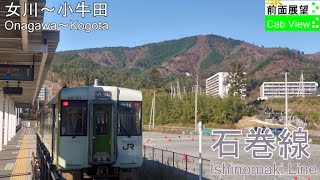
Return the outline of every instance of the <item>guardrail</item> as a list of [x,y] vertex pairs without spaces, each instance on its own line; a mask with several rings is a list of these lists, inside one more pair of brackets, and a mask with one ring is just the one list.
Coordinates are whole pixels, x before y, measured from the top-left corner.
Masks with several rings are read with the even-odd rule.
[[[152,147],[143,145],[143,157],[146,159],[159,162],[160,163],[168,166],[174,168],[178,169],[183,171],[185,178],[186,179],[190,179],[188,178],[190,175],[194,175],[198,176],[199,174],[199,161],[198,157],[191,156],[189,155],[166,150]],[[202,176],[209,179],[213,178],[213,175],[211,175],[210,168],[210,160],[206,159],[202,159],[202,163],[203,167]]]
[[47,149],[40,139],[40,138],[37,134],[37,156],[35,157],[33,152],[32,155],[31,165],[32,171],[31,170],[32,179],[35,180],[65,180],[59,173],[56,166],[52,164],[52,162],[49,151]]
[[[199,133],[195,131],[194,128],[182,127],[178,127],[162,126],[158,126],[153,129],[150,129],[150,131],[147,125],[143,125],[143,131],[145,132],[159,132],[164,133],[173,134],[196,135]],[[207,131],[214,130],[214,129],[218,130],[221,128],[204,128],[203,131],[203,135],[208,135],[210,134],[206,133]],[[247,129],[242,129],[242,136],[246,136],[246,134],[250,131]]]
[[[143,151],[143,155],[144,159],[151,160],[163,165],[163,166],[167,166],[173,169],[170,175],[173,177],[177,177],[174,175],[178,175],[178,179],[182,179],[186,180],[191,179],[198,179],[199,173],[199,162],[198,157],[192,156],[185,154],[175,152],[143,145],[142,149]],[[251,175],[251,177],[247,175],[216,175],[212,174],[210,169],[212,165],[221,165],[221,162],[213,162],[207,159],[202,159],[202,175],[203,179],[208,179],[221,180],[226,179],[230,180],[247,179],[256,179],[260,178],[264,179],[265,178],[275,180],[282,180],[301,179],[297,176],[287,175],[266,175],[262,176],[258,175]],[[177,174],[177,170],[182,171],[182,177],[181,174]],[[161,174],[157,174],[155,175],[161,176]],[[159,167],[156,168],[159,170]],[[309,176],[308,177],[310,180]]]
[[[165,133],[179,133],[179,134],[183,132],[185,132],[185,134],[190,134],[190,132],[195,133],[195,132],[194,128],[182,127],[178,127],[162,126],[156,126],[155,129],[150,129],[150,131],[157,131]],[[143,125],[143,129],[144,131],[148,131],[149,130],[149,126],[147,125]]]

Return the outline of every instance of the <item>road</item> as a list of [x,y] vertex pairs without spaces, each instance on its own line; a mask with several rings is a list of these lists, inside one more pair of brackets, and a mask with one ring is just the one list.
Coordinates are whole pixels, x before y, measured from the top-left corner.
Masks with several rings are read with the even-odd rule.
[[[292,173],[296,168],[297,163],[300,163],[301,166],[313,166],[317,168],[317,174],[309,177],[312,179],[320,179],[320,145],[311,144],[307,150],[311,155],[309,159],[304,157],[300,160],[291,159],[289,160],[284,160],[278,155],[280,147],[276,146],[272,159],[266,160],[254,160],[252,157],[251,151],[245,153],[244,147],[246,147],[245,140],[245,136],[231,136],[225,139],[235,140],[236,137],[239,142],[239,158],[237,159],[230,157],[225,157],[222,159],[218,159],[218,148],[214,152],[210,147],[215,144],[218,139],[218,136],[203,136],[202,147],[202,157],[211,161],[211,167],[220,166],[224,162],[227,166],[232,164],[242,166],[248,166],[246,165],[255,166],[271,166],[274,162],[277,166],[281,166],[281,162],[283,165],[283,172],[281,175],[267,176],[259,176],[259,179],[293,179],[294,175],[288,175],[288,165],[290,162],[293,166],[291,169]],[[143,136],[144,138],[144,145],[181,153],[185,153],[192,156],[198,156],[198,137],[196,136],[181,135],[175,134],[170,134],[151,132],[144,132]],[[239,176],[221,176],[222,179],[239,179]],[[257,179],[257,176],[247,176],[243,179]],[[210,165],[206,165],[205,169],[210,171]],[[160,157],[160,151],[156,151],[156,156]],[[307,178],[307,176],[300,175],[298,176],[302,178]],[[224,150],[232,150],[228,146]],[[209,179],[213,179],[218,176],[214,176]]]

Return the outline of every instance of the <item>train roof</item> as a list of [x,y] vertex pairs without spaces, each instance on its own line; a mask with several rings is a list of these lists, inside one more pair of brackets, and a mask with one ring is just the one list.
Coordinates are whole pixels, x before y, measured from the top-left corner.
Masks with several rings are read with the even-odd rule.
[[95,100],[96,98],[96,93],[99,92],[109,92],[111,95],[111,97],[108,97],[115,101],[142,101],[142,92],[138,90],[132,89],[113,86],[83,86],[81,87],[72,87],[62,88],[59,93],[58,95],[57,95],[47,103],[48,105],[57,103],[58,101],[58,97],[61,96],[61,99],[80,100]]

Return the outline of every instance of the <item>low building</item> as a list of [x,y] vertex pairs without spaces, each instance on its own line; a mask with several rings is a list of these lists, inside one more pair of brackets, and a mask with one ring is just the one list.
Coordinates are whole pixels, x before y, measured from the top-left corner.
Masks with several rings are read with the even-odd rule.
[[[288,97],[306,96],[310,96],[316,92],[318,87],[318,83],[316,82],[287,82],[287,87]],[[261,85],[260,90],[260,97],[261,99],[274,98],[284,98],[286,93],[286,89],[285,82],[265,82]]]

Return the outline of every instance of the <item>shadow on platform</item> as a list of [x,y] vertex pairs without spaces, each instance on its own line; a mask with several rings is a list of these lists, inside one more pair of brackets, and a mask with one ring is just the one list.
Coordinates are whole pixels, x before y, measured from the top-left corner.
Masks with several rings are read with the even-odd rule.
[[15,177],[20,176],[24,176],[31,175],[31,173],[24,173],[20,174],[10,174],[0,175],[0,179],[3,178]]
[[13,149],[5,149],[1,151],[14,151],[23,150],[36,149],[34,148],[24,148],[22,149],[17,148]]
[[4,159],[0,159],[0,161],[7,161],[21,159],[27,159],[32,157],[25,157],[23,158],[12,158]]

